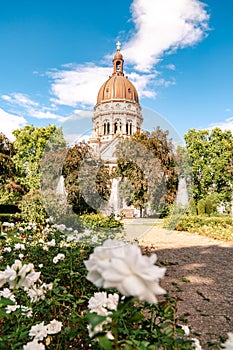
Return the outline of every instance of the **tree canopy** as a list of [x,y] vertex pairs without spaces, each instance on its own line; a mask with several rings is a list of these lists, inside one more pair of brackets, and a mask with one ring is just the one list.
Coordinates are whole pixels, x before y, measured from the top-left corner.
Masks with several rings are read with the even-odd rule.
[[150,203],[151,208],[157,211],[173,202],[177,191],[178,179],[176,171],[175,157],[173,147],[172,140],[168,140],[168,131],[164,131],[158,127],[151,132],[136,133],[129,139],[123,140],[118,144],[116,152],[117,160],[117,165],[116,176],[122,177],[122,194],[125,199],[127,204],[132,204],[141,211]]
[[55,125],[49,125],[45,127],[36,127],[32,125],[28,125],[23,128],[15,130],[13,134],[15,138],[14,146],[16,151],[13,160],[17,168],[20,173],[20,183],[26,187],[28,191],[39,189],[40,183],[39,164],[42,158],[45,151],[52,151],[58,148],[66,145],[65,139],[64,139],[61,128],[57,128]]
[[212,130],[202,130],[190,129],[184,137],[185,139],[189,158],[191,163],[193,182],[193,191],[194,197],[197,201],[202,198],[206,198],[209,194],[214,194],[218,195],[219,201],[230,202],[231,198],[233,182],[233,136],[230,130],[221,130],[219,127]]

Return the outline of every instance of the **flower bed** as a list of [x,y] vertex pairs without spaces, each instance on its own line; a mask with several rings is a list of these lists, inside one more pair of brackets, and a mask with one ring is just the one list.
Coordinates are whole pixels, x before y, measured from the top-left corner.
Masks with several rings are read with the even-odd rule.
[[199,341],[188,338],[188,325],[179,325],[179,321],[176,317],[176,301],[168,296],[157,297],[165,292],[159,285],[160,279],[164,277],[165,269],[156,265],[156,255],[142,255],[140,247],[112,237],[112,232],[106,231],[96,234],[89,230],[80,232],[64,225],[52,225],[48,223],[45,227],[39,227],[34,223],[15,225],[6,222],[1,231],[0,305],[1,324],[0,333],[0,349],[25,350],[62,349],[148,349],[152,350],[159,349],[200,349]]
[[232,219],[228,216],[218,216],[214,217],[195,215],[197,216],[185,215],[173,215],[164,222],[165,227],[169,229],[173,229],[179,231],[184,231],[201,234],[212,238],[224,240],[229,241],[233,241],[233,228]]

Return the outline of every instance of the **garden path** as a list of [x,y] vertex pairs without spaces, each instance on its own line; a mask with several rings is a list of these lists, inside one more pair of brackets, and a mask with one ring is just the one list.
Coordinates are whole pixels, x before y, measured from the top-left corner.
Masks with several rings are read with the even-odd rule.
[[[187,323],[191,328],[192,335],[200,340],[203,349],[209,349],[208,343],[221,342],[220,336],[227,337],[227,332],[233,332],[233,242],[225,242],[198,235],[185,232],[180,232],[163,229],[159,225],[159,220],[137,219],[125,223],[125,228],[128,238],[138,238],[140,245],[148,251],[157,253],[158,259],[158,263],[167,266],[166,277],[160,283],[162,287],[168,291],[170,296],[174,296],[181,299],[178,303],[178,315],[187,320]],[[219,349],[217,345],[210,348],[213,349]]]

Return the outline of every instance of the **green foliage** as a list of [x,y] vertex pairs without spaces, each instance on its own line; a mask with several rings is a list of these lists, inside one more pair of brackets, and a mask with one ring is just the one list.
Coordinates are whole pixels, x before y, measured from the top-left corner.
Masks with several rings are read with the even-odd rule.
[[40,192],[36,190],[30,192],[23,196],[23,197],[19,204],[19,208],[21,212],[17,215],[20,221],[27,222],[31,222],[44,224],[47,217],[47,214],[43,206],[43,203]]
[[233,241],[233,228],[232,219],[228,216],[211,216],[211,217],[200,215],[190,216],[192,215],[179,215],[177,216],[173,215],[164,222],[166,228],[173,229],[180,231],[184,231],[196,233],[207,236],[213,238],[229,241]]
[[192,188],[195,200],[198,200],[205,197],[210,194],[214,193],[218,193],[220,201],[229,202],[231,201],[233,170],[233,136],[230,130],[224,131],[218,128],[211,130],[201,130],[197,131],[194,129],[190,129],[184,137],[186,142],[188,154],[192,167],[193,184],[193,188]]
[[[23,264],[33,263],[36,272],[41,272],[40,279],[42,283],[52,283],[52,289],[45,291],[45,297],[34,302],[31,301],[26,291],[19,289],[13,290],[18,305],[32,307],[32,317],[27,317],[21,308],[8,314],[6,312],[6,307],[14,303],[9,299],[1,297],[0,310],[1,319],[0,338],[1,349],[8,349],[19,350],[30,341],[29,332],[31,327],[43,321],[45,325],[54,319],[62,323],[62,327],[59,333],[46,337],[46,349],[56,349],[60,350],[72,348],[77,349],[127,349],[131,350],[142,349],[190,350],[194,348],[191,340],[184,335],[184,331],[178,326],[180,322],[176,315],[177,307],[177,300],[166,296],[162,302],[152,305],[138,301],[130,297],[120,300],[118,309],[111,314],[111,320],[107,322],[104,331],[111,331],[114,336],[114,340],[107,339],[105,332],[90,338],[88,334],[87,324],[97,325],[106,318],[87,311],[89,300],[98,289],[86,280],[86,270],[82,260],[87,260],[92,252],[91,244],[81,242],[77,243],[71,242],[67,246],[66,235],[48,226],[42,231],[37,227],[28,225],[23,228],[7,231],[7,240],[2,240],[2,249],[1,270],[5,269],[7,265],[11,266],[18,257],[20,251],[14,249],[16,243],[24,243],[23,258]],[[64,259],[54,264],[53,259],[58,254],[64,254]],[[55,241],[56,245],[50,245],[51,240]],[[3,249],[6,247],[11,248],[11,251]]]
[[60,147],[64,147],[66,143],[64,139],[62,134],[62,130],[54,125],[50,125],[46,127],[35,127],[31,125],[14,131],[13,133],[16,139],[14,145],[16,152],[13,159],[20,174],[19,178],[20,184],[26,187],[28,191],[38,190],[40,186],[39,163],[42,158],[45,151],[53,151]]
[[93,156],[91,148],[85,143],[76,144],[73,148],[68,150],[64,163],[62,173],[65,179],[65,187],[68,194],[67,199],[69,204],[71,204],[74,212],[80,214],[95,212],[100,206],[102,201],[106,201],[109,199],[111,190],[111,181],[108,168],[107,168],[97,159]]
[[123,197],[129,205],[132,204],[138,209],[142,210],[149,203],[154,210],[159,211],[165,206],[167,206],[173,202],[176,194],[178,183],[178,177],[176,172],[175,155],[174,156],[172,141],[167,139],[168,131],[164,131],[158,127],[154,132],[135,133],[130,139],[123,140],[118,144],[116,149],[117,165],[115,176],[123,178],[121,188]]
[[195,200],[192,196],[189,201],[188,210],[191,215],[196,215],[197,213],[197,207],[195,201]]
[[84,227],[91,229],[102,228],[110,229],[115,228],[121,228],[124,226],[123,225],[120,221],[115,219],[113,215],[107,216],[100,214],[90,213],[92,214],[85,214],[80,216],[81,221],[84,223]]
[[205,201],[204,199],[200,199],[197,204],[197,207],[198,215],[202,215],[205,214],[206,210],[205,212]]
[[21,197],[24,192],[24,188],[17,182],[17,178],[18,174],[15,164],[12,159],[15,153],[14,145],[10,142],[8,138],[2,133],[0,133],[0,204],[9,204],[16,203]]
[[214,213],[214,206],[212,201],[211,196],[207,196],[205,200],[205,210],[206,214],[210,216],[210,215]]

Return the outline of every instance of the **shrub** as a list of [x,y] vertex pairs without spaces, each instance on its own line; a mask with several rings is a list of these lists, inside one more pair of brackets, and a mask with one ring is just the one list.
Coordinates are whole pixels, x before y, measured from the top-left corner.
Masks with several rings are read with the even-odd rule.
[[210,216],[212,213],[213,215],[214,209],[214,208],[212,200],[210,196],[207,196],[205,200],[205,210],[206,214]]
[[122,228],[123,226],[123,224],[119,221],[115,219],[113,215],[107,216],[101,215],[103,214],[97,214],[93,213],[91,214],[85,214],[80,216],[81,220],[84,224],[84,227],[91,229],[100,228],[104,228],[108,229],[115,228]]
[[205,214],[205,201],[204,199],[200,199],[197,204],[197,207],[198,215],[202,215]]
[[41,195],[39,191],[35,190],[36,191],[32,191],[27,194],[23,196],[23,198],[19,204],[19,208],[22,212],[18,214],[18,216],[21,221],[28,222],[44,223],[47,217],[47,214],[43,206]]
[[189,213],[192,215],[196,215],[197,213],[197,207],[195,201],[196,200],[192,197],[191,199],[190,197],[188,208]]
[[229,241],[233,240],[233,229],[232,220],[230,216],[215,216],[210,217],[198,215],[193,216],[187,215],[173,215],[168,222],[168,220],[164,223],[165,227],[169,229],[173,229],[179,231],[183,231],[199,233],[199,234],[218,239]]

